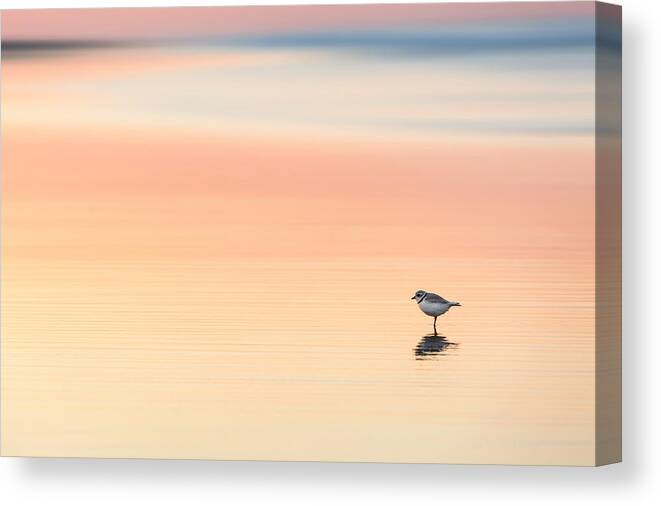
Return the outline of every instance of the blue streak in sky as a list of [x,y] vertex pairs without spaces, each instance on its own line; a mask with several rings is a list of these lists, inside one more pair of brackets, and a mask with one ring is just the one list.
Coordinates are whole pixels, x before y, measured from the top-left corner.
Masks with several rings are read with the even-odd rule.
[[544,23],[529,23],[476,24],[453,26],[396,27],[387,29],[370,29],[343,31],[277,33],[208,40],[209,44],[260,48],[275,48],[345,50],[375,54],[401,56],[447,56],[477,53],[489,53],[540,50],[556,50],[595,47],[595,27],[593,18],[569,20],[556,20]]

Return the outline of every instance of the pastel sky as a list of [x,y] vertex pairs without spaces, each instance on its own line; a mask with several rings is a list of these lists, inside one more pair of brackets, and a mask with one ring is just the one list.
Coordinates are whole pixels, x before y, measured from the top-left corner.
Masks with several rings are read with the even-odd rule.
[[590,17],[593,13],[593,1],[554,3],[534,2],[528,3],[500,3],[497,9],[482,4],[458,4],[376,5],[248,7],[148,8],[9,10],[4,12],[3,36],[4,40],[56,40],[159,39],[251,34],[328,31],[431,24],[440,25],[455,25],[459,23],[484,23],[493,25],[500,22],[561,21],[583,16]]
[[[500,4],[497,9],[475,4],[251,8],[118,9],[9,11],[3,13],[3,129],[7,167],[5,197],[27,213],[56,213],[71,230],[40,248],[43,235],[25,225],[15,235],[40,252],[71,242],[78,233],[97,235],[100,249],[111,252],[109,245],[147,225],[156,245],[167,241],[171,234],[183,234],[198,250],[233,255],[253,251],[255,237],[272,237],[267,255],[401,255],[407,252],[400,235],[421,244],[420,252],[442,239],[447,254],[521,255],[531,247],[543,255],[560,236],[573,251],[580,244],[589,248],[593,172],[594,92],[594,8],[591,2],[562,3]],[[69,216],[72,201],[109,204],[95,219],[109,221],[100,228]],[[441,225],[419,223],[420,214],[435,214],[440,204],[446,216]],[[182,203],[167,229],[153,228],[167,206],[173,210]],[[27,204],[42,193],[44,198],[70,203],[56,208]],[[205,232],[217,219],[233,231],[222,238]],[[316,224],[317,241],[301,241]],[[547,205],[556,198],[565,204],[558,210]]]

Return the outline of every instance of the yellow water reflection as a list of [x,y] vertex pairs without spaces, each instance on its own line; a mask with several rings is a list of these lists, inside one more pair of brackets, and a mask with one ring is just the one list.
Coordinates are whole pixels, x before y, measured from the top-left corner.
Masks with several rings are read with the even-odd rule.
[[[361,259],[353,260],[252,262],[240,261],[173,263],[53,263],[25,270],[10,265],[4,281],[3,334],[3,450],[6,454],[268,459],[371,460],[469,462],[590,463],[593,456],[594,343],[590,283],[575,276],[580,265],[551,266],[543,262],[464,262]],[[433,280],[463,303],[462,310],[439,317],[439,331],[452,339],[418,337],[432,325],[408,297],[421,279]]]

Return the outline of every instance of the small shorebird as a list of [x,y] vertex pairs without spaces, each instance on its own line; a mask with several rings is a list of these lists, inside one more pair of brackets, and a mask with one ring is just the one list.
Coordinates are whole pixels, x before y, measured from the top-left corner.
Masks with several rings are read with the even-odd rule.
[[449,301],[434,293],[423,291],[425,290],[418,290],[411,299],[415,299],[421,311],[427,315],[434,317],[434,334],[437,335],[436,326],[437,317],[442,315],[448,311],[452,306],[461,306],[460,302]]

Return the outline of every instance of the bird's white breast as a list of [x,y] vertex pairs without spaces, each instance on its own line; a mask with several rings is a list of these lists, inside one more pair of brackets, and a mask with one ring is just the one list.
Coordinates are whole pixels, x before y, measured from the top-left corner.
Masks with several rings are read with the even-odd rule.
[[430,316],[439,316],[447,312],[451,305],[445,303],[435,302],[431,302],[424,300],[418,304],[422,312]]

